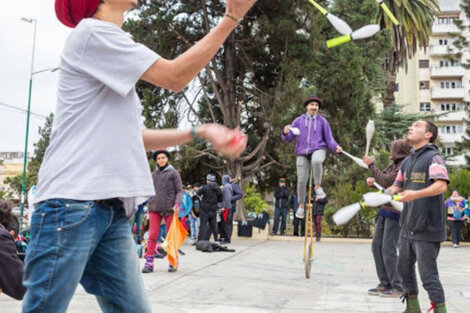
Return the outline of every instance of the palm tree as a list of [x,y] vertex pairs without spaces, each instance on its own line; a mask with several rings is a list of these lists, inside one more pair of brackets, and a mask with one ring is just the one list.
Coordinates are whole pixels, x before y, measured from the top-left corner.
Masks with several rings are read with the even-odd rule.
[[392,48],[385,56],[383,62],[384,70],[388,72],[388,76],[386,88],[382,99],[385,107],[395,102],[394,94],[398,68],[404,68],[407,72],[407,61],[415,55],[419,48],[427,48],[429,41],[429,36],[432,31],[432,25],[440,10],[438,0],[383,0],[400,23],[396,28],[389,17],[380,9],[377,19],[382,28],[386,27],[392,29],[392,33],[391,37],[392,43]]

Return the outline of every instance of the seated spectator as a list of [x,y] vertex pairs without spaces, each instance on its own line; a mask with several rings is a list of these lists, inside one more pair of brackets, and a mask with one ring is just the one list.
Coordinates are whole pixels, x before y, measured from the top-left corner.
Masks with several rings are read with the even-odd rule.
[[0,200],[0,291],[18,300],[22,299],[27,289],[22,284],[24,268],[23,262],[19,259],[14,239],[19,234],[19,223],[15,216],[11,213],[11,203],[6,201]]
[[450,198],[446,200],[445,205],[446,210],[447,208],[447,220],[449,221],[449,225],[451,232],[452,240],[454,248],[458,248],[460,239],[460,233],[464,223],[465,217],[464,211],[466,204],[466,200],[458,194],[458,190],[453,190]]

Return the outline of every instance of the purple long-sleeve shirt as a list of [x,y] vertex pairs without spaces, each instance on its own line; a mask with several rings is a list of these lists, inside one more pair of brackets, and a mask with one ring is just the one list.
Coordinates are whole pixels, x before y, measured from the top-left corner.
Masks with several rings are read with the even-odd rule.
[[306,116],[308,114],[303,114],[295,119],[290,126],[300,129],[300,133],[297,137],[290,130],[288,134],[281,133],[281,139],[287,143],[291,142],[296,139],[295,153],[299,156],[308,155],[319,149],[323,149],[327,147],[333,152],[336,153],[336,148],[338,144],[334,139],[328,122],[324,117],[319,114],[316,114],[315,118]]

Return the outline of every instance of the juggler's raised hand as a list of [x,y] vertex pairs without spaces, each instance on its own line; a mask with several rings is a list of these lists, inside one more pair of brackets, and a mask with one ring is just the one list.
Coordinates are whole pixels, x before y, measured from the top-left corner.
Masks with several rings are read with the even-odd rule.
[[226,7],[226,14],[228,14],[234,17],[239,20],[243,18],[250,9],[257,1],[258,0],[227,0]]

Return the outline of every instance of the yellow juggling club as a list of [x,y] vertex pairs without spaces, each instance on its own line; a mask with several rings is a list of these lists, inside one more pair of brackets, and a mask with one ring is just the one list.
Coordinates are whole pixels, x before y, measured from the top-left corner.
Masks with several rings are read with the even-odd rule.
[[399,23],[398,21],[390,10],[387,6],[383,1],[384,0],[376,0],[382,8],[383,10],[386,14],[391,20],[394,25],[397,26],[399,25]]

